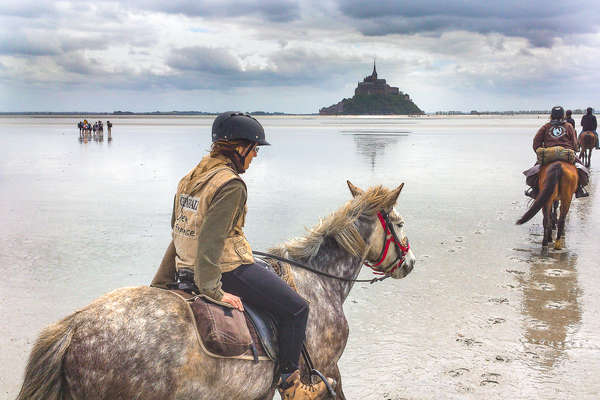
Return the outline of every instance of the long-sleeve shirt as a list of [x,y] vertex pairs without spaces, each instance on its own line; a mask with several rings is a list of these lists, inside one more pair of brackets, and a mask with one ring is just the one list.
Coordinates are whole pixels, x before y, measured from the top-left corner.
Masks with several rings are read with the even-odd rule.
[[215,195],[212,200],[198,233],[198,253],[197,262],[194,269],[194,280],[201,293],[217,300],[221,299],[223,295],[221,287],[221,271],[218,262],[223,250],[225,240],[236,222],[243,215],[247,196],[246,189],[243,183],[238,180],[232,180],[222,187]]
[[[241,216],[244,211],[247,195],[246,189],[242,182],[234,180],[224,185],[214,196],[198,234],[198,259],[194,269],[194,281],[202,293],[216,300],[220,300],[224,294],[221,288],[221,272],[217,262],[223,250],[224,241],[232,226]],[[174,284],[176,280],[175,253],[175,245],[171,242],[164,256],[161,264],[150,286],[165,288],[170,284]],[[172,228],[175,222],[175,215],[173,211],[171,221]]]
[[596,131],[597,129],[597,121],[596,116],[595,116],[591,114],[587,114],[582,117],[581,122],[583,132],[584,131]]

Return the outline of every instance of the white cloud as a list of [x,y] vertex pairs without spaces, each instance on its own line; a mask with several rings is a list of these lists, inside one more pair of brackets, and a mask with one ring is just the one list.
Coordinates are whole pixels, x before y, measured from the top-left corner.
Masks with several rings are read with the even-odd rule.
[[[372,57],[377,57],[380,75],[409,95],[425,110],[486,108],[511,109],[518,105],[542,108],[549,104],[587,102],[600,81],[595,62],[600,55],[600,35],[592,27],[570,27],[572,17],[558,18],[554,8],[528,5],[510,7],[495,5],[487,11],[480,7],[460,8],[461,2],[426,2],[398,8],[395,2],[382,2],[376,7],[361,7],[362,2],[313,1],[253,1],[147,2],[83,1],[52,2],[3,2],[0,6],[0,111],[74,109],[90,101],[87,94],[92,90],[104,93],[104,97],[95,99],[98,108],[143,110],[168,109],[221,110],[237,104],[244,110],[260,109],[293,112],[312,112],[350,96],[356,83],[370,72]],[[581,15],[581,2],[571,2],[572,15]],[[13,97],[17,92],[30,103],[17,103]],[[46,93],[69,93],[56,99]],[[569,9],[569,3],[561,3],[561,9]],[[88,103],[87,110],[94,110],[94,103]]]

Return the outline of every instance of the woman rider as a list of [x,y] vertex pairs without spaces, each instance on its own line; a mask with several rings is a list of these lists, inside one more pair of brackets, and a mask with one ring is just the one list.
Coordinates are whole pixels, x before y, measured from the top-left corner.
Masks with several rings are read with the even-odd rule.
[[[279,382],[279,389],[282,399],[317,399],[327,392],[324,383],[305,385],[300,380],[298,364],[304,339],[309,309],[308,304],[279,277],[254,261],[251,248],[243,232],[246,211],[247,187],[239,175],[246,171],[258,153],[260,146],[268,145],[262,125],[250,115],[238,112],[224,112],[215,119],[212,128],[212,151],[179,182],[172,215],[172,243],[151,285],[164,288],[174,283],[176,274],[180,282],[190,276],[187,284],[196,292],[233,306],[243,311],[242,298],[247,302],[270,312],[278,319],[279,333],[279,358],[281,378]],[[173,255],[176,272],[173,268]]]

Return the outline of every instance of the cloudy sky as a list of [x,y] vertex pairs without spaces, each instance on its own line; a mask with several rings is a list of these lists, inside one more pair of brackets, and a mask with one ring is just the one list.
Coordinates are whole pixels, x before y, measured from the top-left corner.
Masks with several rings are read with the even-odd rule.
[[352,95],[357,82],[370,73],[376,56],[379,76],[406,93],[425,111],[547,109],[558,103],[570,108],[600,105],[600,7],[593,1],[506,0],[502,1],[474,0],[365,1],[359,0],[171,0],[87,1],[1,0],[0,5],[0,111],[129,111],[182,110],[221,111],[229,109],[310,113]]

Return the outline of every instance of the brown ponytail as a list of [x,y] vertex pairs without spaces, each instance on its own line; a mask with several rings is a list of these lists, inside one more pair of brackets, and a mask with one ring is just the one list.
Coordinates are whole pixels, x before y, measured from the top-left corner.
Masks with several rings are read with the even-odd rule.
[[229,158],[232,162],[234,166],[238,173],[242,173],[245,172],[242,159],[240,155],[236,150],[236,147],[241,146],[247,146],[251,144],[249,140],[240,139],[228,141],[221,140],[213,142],[210,153],[213,157],[220,155]]

